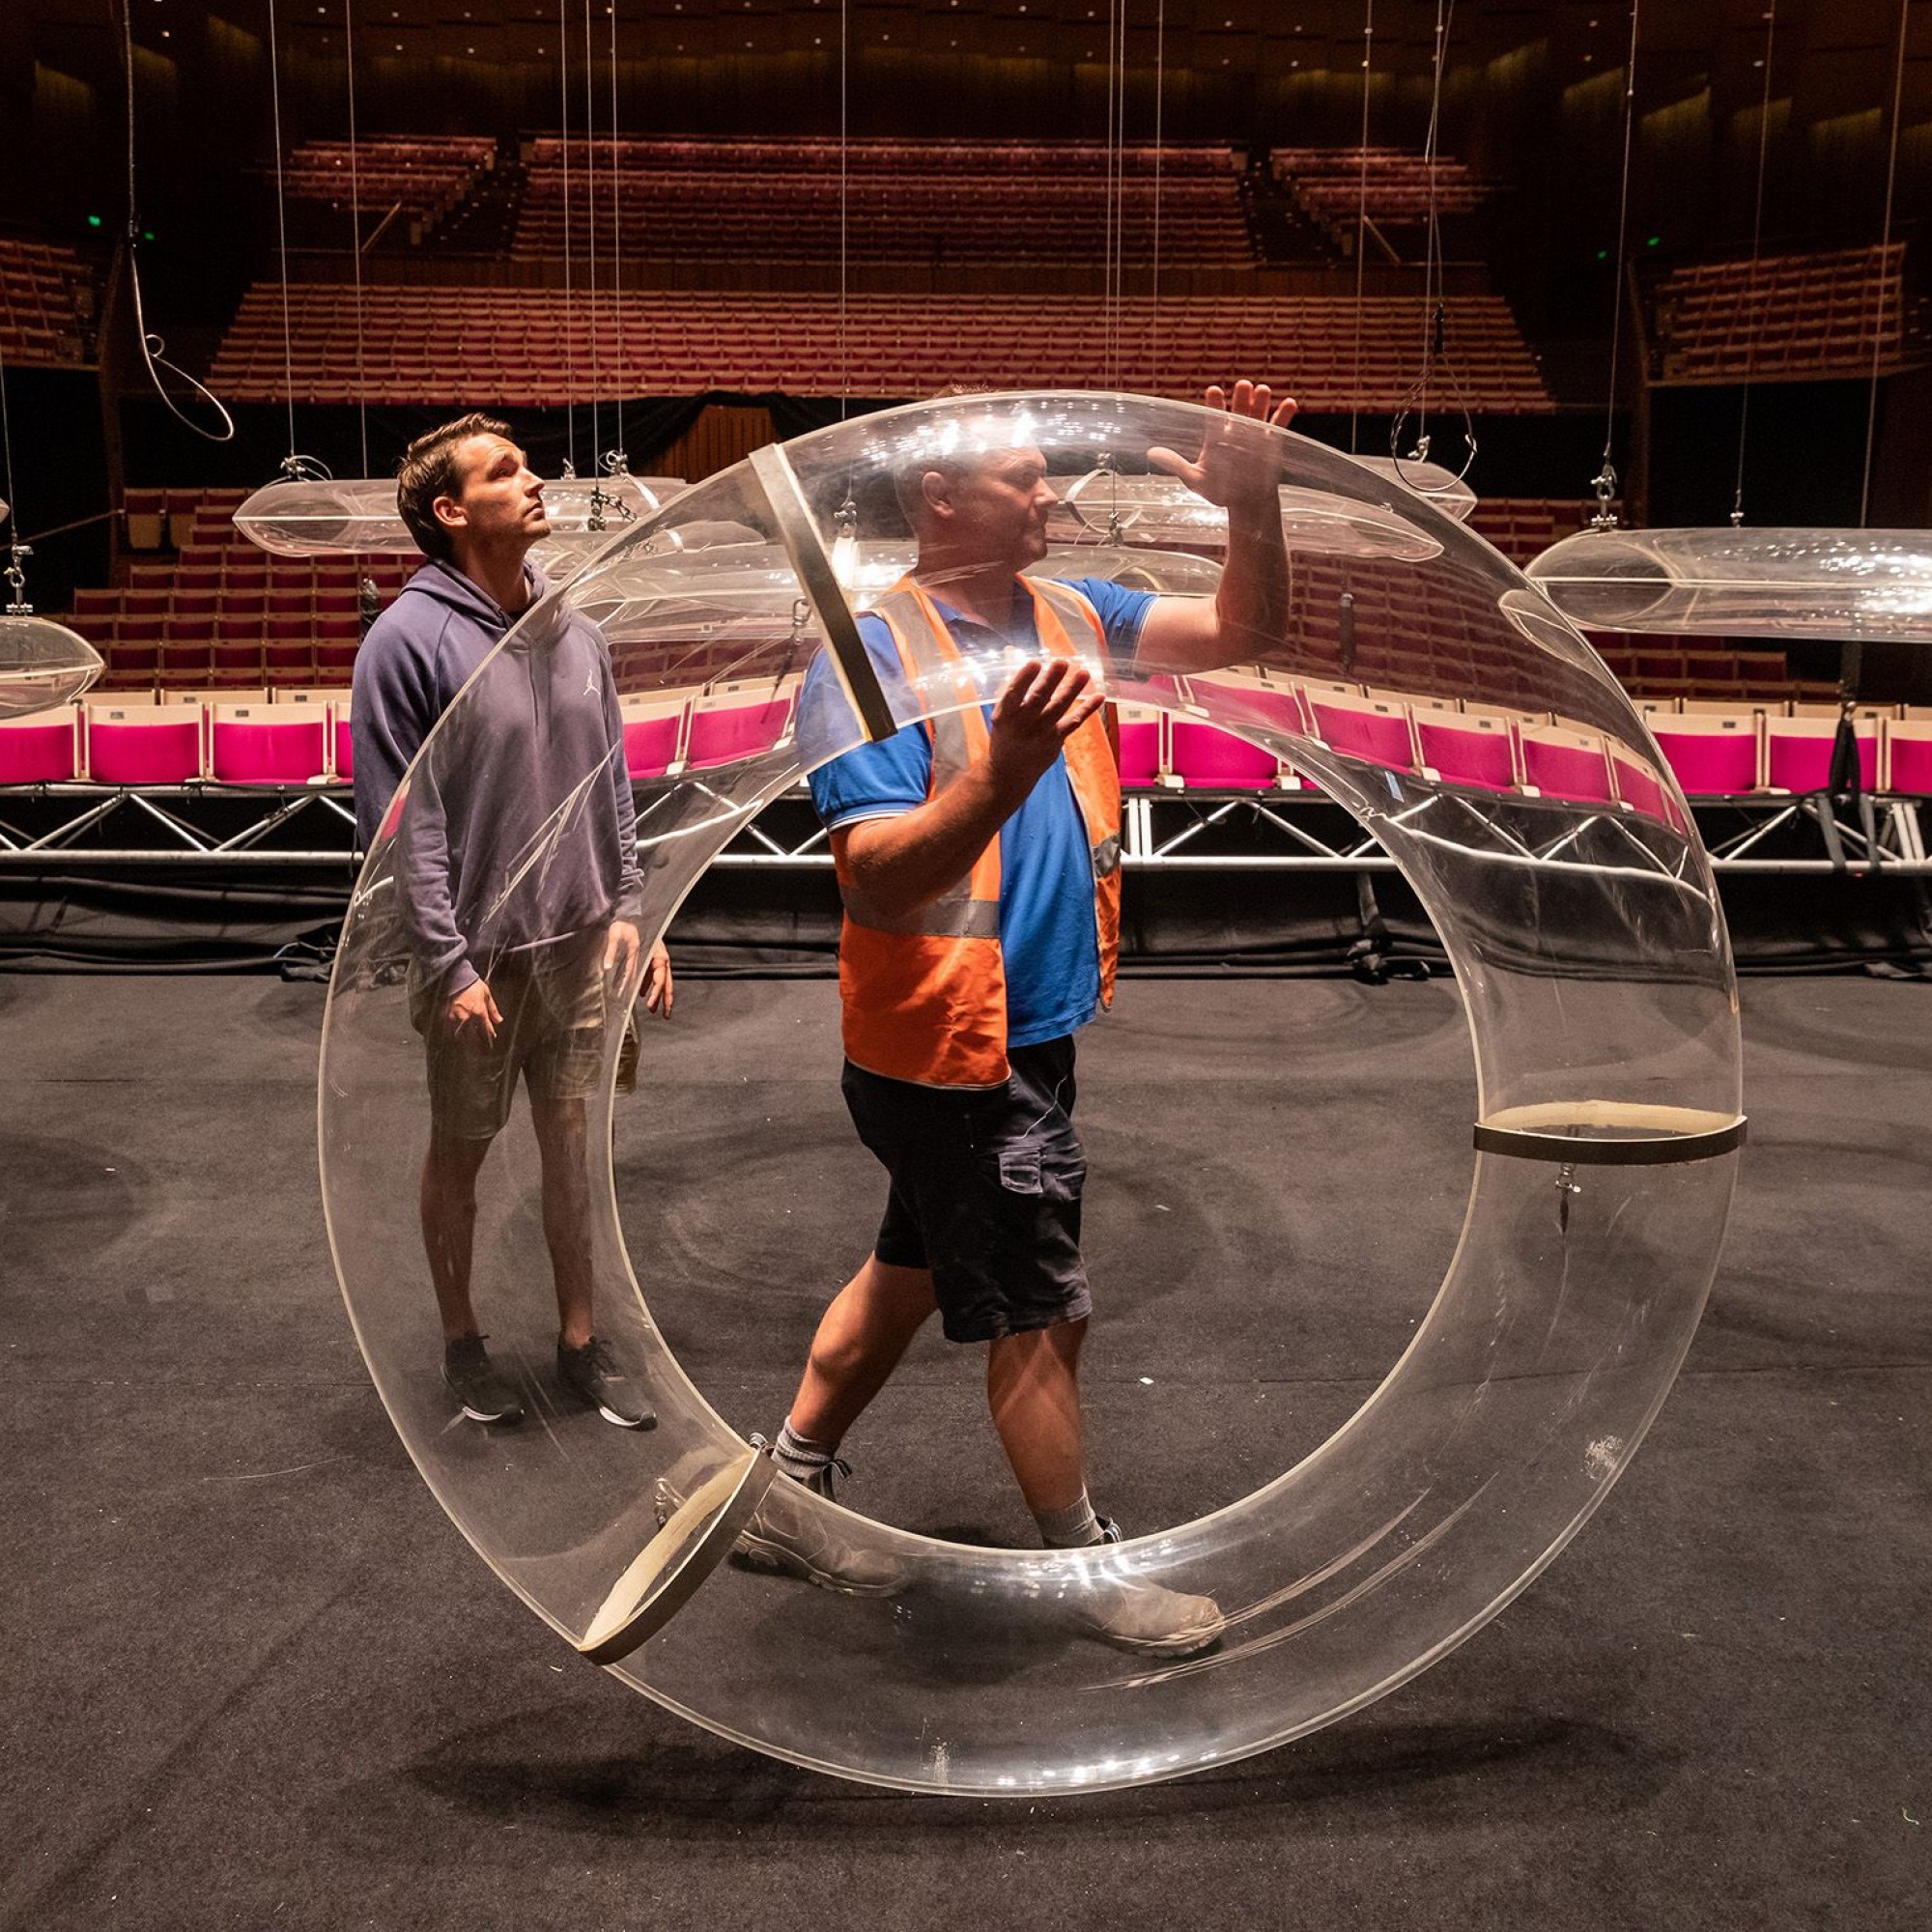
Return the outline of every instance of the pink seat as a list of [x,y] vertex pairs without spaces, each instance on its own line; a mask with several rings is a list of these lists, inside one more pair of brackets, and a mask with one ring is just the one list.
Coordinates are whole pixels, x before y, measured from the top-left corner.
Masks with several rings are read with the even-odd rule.
[[60,711],[0,721],[0,784],[19,784],[71,781],[79,772],[78,711],[70,705]]
[[135,785],[179,783],[201,777],[203,712],[199,703],[173,703],[165,705],[88,705],[86,717],[86,755],[88,776],[98,783]]
[[1275,755],[1217,726],[1176,717],[1170,724],[1173,769],[1186,786],[1201,789],[1266,790],[1276,786],[1280,766]]
[[700,699],[693,711],[687,767],[698,770],[729,763],[769,751],[782,736],[789,720],[792,699],[788,696],[758,701]]
[[682,705],[639,716],[626,715],[623,724],[626,769],[633,780],[664,777],[676,758],[683,719]]
[[1524,782],[1546,797],[1582,804],[1614,804],[1606,744],[1599,735],[1552,726],[1530,726],[1520,733]]
[[1887,787],[1889,792],[1932,798],[1932,730],[1922,724],[1907,723],[1892,725],[1889,731]]
[[352,724],[345,706],[343,711],[336,715],[333,725],[333,772],[338,781],[346,783],[353,782],[354,765]]
[[[1767,720],[1767,783],[1774,789],[1796,793],[1826,789],[1837,727],[1836,721],[1826,717]],[[1866,720],[1855,720],[1861,786],[1868,791],[1877,787],[1877,735]]]
[[1738,795],[1758,787],[1759,745],[1755,718],[1744,717],[1656,717],[1650,720],[1657,742],[1684,792],[1692,795]]
[[1310,692],[1306,699],[1317,736],[1332,750],[1393,770],[1408,772],[1415,766],[1407,718],[1402,710],[1379,700],[1341,700]]
[[1675,801],[1651,768],[1612,751],[1611,761],[1617,793],[1620,800],[1634,811],[1683,831],[1682,816]]
[[209,730],[211,775],[220,781],[245,783],[304,783],[327,770],[327,711],[321,707],[298,706],[214,705]]
[[1423,764],[1435,770],[1443,783],[1497,792],[1511,791],[1515,785],[1514,752],[1506,721],[1496,718],[1418,713],[1415,723]]
[[1122,787],[1147,789],[1158,785],[1162,772],[1161,715],[1153,706],[1122,703],[1118,708],[1119,767]]

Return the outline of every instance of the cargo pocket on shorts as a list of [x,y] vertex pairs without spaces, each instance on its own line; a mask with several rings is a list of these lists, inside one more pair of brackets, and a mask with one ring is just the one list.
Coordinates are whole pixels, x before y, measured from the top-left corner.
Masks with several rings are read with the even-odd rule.
[[1062,1202],[1079,1201],[1087,1175],[1083,1151],[1062,1138],[1028,1134],[997,1151],[991,1159],[999,1185],[1005,1193]]

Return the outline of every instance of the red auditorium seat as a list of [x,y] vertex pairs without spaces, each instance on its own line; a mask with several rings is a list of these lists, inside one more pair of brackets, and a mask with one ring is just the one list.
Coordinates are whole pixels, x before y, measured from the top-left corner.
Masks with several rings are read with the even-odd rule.
[[80,730],[78,706],[67,705],[55,711],[0,720],[0,786],[73,781],[80,771]]
[[1274,753],[1219,727],[1195,719],[1177,716],[1170,719],[1171,762],[1175,777],[1187,788],[1204,791],[1226,790],[1267,790],[1276,787],[1281,767]]
[[220,781],[243,783],[302,783],[325,775],[327,767],[327,712],[325,706],[269,705],[216,702],[210,708],[208,727],[210,776]]
[[1521,726],[1518,734],[1524,784],[1544,796],[1580,804],[1615,804],[1606,742],[1600,734],[1553,725]]
[[1404,708],[1385,700],[1345,696],[1305,688],[1302,696],[1317,737],[1333,751],[1404,773],[1414,769],[1417,763],[1409,720]]
[[1682,815],[1676,804],[1651,768],[1612,748],[1610,753],[1613,782],[1619,801],[1636,813],[1684,831]]
[[1480,714],[1465,715],[1433,710],[1417,712],[1415,720],[1420,759],[1445,784],[1504,793],[1516,788],[1515,741],[1505,719]]
[[[1831,761],[1837,732],[1837,720],[1830,717],[1795,717],[1766,719],[1766,785],[1775,792],[1803,793],[1823,790],[1828,785]],[[1861,789],[1876,790],[1878,776],[1878,732],[1875,721],[1867,717],[1854,719]]]
[[781,740],[789,726],[796,690],[786,690],[774,696],[770,680],[755,680],[740,685],[721,685],[697,698],[692,709],[685,761],[687,769],[702,769],[727,763],[770,750]]
[[1752,712],[1724,715],[1652,716],[1648,721],[1660,749],[1683,790],[1689,795],[1738,795],[1755,790],[1762,782],[1762,719]]
[[1146,789],[1159,785],[1166,769],[1162,712],[1154,705],[1124,702],[1115,706],[1118,737],[1120,777],[1123,788]]
[[140,703],[111,699],[103,701],[89,700],[85,706],[84,746],[88,776],[97,783],[135,785],[181,783],[203,775],[203,712],[200,703]]
[[649,780],[664,777],[679,760],[688,709],[687,696],[681,694],[667,698],[629,695],[620,700],[627,770],[632,780]]
[[1910,719],[1887,722],[1884,727],[1884,747],[1883,786],[1887,791],[1916,797],[1932,797],[1932,720]]

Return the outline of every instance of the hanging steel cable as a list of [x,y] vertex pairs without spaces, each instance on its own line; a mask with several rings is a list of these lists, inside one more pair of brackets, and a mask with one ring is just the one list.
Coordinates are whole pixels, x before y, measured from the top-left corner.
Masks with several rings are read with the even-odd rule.
[[284,357],[285,399],[288,426],[288,465],[297,462],[293,371],[291,304],[290,299],[282,125],[279,92],[279,71],[275,0],[268,0],[268,34],[277,221],[281,318]]
[[1730,520],[1735,527],[1744,523],[1744,479],[1748,415],[1759,324],[1756,300],[1760,262],[1763,208],[1767,169],[1769,118],[1776,26],[1776,0],[1767,0],[1765,51],[1762,57],[1764,75],[1760,113],[1751,252],[1746,300],[1747,321],[1745,376],[1741,395],[1736,479]]
[[1361,106],[1358,151],[1358,205],[1355,242],[1355,278],[1353,327],[1353,368],[1351,389],[1350,454],[1358,454],[1358,430],[1364,346],[1365,249],[1367,228],[1368,160],[1374,25],[1374,0],[1366,0],[1363,38]]
[[369,454],[364,346],[364,303],[360,264],[359,185],[355,74],[354,0],[344,0],[349,153],[351,186],[352,260],[354,281],[355,365],[361,476],[369,475]]
[[1426,130],[1424,156],[1427,185],[1423,305],[1422,370],[1420,396],[1419,431],[1426,436],[1430,378],[1438,329],[1440,297],[1436,285],[1440,238],[1436,224],[1436,198],[1440,107],[1449,30],[1453,19],[1454,0],[1437,0],[1435,32],[1434,69],[1430,113]]
[[1102,327],[1108,384],[1118,388],[1123,245],[1122,222],[1123,197],[1124,47],[1126,0],[1110,0],[1108,26],[1105,172],[1104,180]]
[[[1425,144],[1427,188],[1421,370],[1391,423],[1390,453],[1399,480],[1422,497],[1451,495],[1468,474],[1478,451],[1473,420],[1447,355],[1447,316],[1437,199],[1441,108],[1446,71],[1446,54],[1453,27],[1455,0],[1437,0],[1432,99]],[[1448,483],[1439,485],[1423,482],[1424,471],[1404,467],[1426,465],[1430,460],[1431,435],[1428,424],[1431,391],[1438,367],[1463,423],[1464,459]],[[1417,417],[1413,446],[1406,458],[1401,446],[1411,412]]]
[[22,526],[14,473],[4,347],[0,347],[0,449],[4,449],[6,485],[5,505],[0,507],[0,524],[12,518],[15,552],[19,552],[18,535]]
[[1625,71],[1625,110],[1612,303],[1611,334],[1605,421],[1605,436],[1599,473],[1591,482],[1599,506],[1592,526],[1602,528],[1613,527],[1618,518],[1609,506],[1616,496],[1618,481],[1612,459],[1621,338],[1621,326],[1627,267],[1628,214],[1632,165],[1635,64],[1639,23],[1640,0],[1632,0],[1630,47]]
[[569,347],[575,317],[572,260],[569,95],[567,0],[558,0],[557,17],[559,49],[560,146],[562,177],[563,302],[566,346],[564,363],[567,437],[566,475],[576,475],[576,359]]
[[616,372],[614,385],[615,429],[613,446],[607,467],[613,474],[627,473],[629,468],[623,423],[623,401],[626,378],[623,286],[621,272],[621,232],[619,199],[620,157],[618,128],[618,49],[617,0],[608,0],[607,13],[610,22],[610,203],[611,230],[611,267],[613,355]]
[[1910,0],[1900,0],[1899,25],[1895,59],[1882,236],[1874,299],[1871,363],[1859,526],[1867,527],[1875,438],[1879,378],[1884,332],[1884,319],[1894,200],[1901,116],[1901,104]]
[[1159,320],[1162,202],[1164,150],[1164,58],[1165,0],[1156,0],[1153,122],[1154,158],[1151,276],[1150,282],[1148,387],[1151,393],[1162,393]]
[[838,327],[840,363],[839,421],[845,420],[851,398],[851,357],[848,308],[849,258],[849,186],[848,164],[849,128],[849,56],[850,0],[840,0],[838,73],[838,206],[839,271]]
[[591,458],[592,476],[599,472],[601,448],[600,406],[601,369],[598,326],[596,263],[597,251],[597,229],[595,185],[594,84],[591,0],[584,0],[583,16],[584,40],[584,123],[587,235],[586,303],[588,324]]
[[[75,632],[50,619],[37,617],[26,593],[25,564],[33,550],[22,536],[14,471],[6,361],[0,353],[0,452],[4,452],[5,499],[0,501],[0,525],[12,524],[0,577],[8,587],[0,605],[0,719],[18,718],[76,699],[97,681],[104,668],[99,652]],[[104,520],[103,516],[91,516],[36,536],[36,540]]]

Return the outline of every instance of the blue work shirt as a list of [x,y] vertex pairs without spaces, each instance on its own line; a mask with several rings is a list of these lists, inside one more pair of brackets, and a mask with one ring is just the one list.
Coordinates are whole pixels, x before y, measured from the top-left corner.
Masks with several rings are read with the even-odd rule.
[[[1008,998],[1008,1046],[1020,1047],[1063,1037],[1089,1023],[1098,1010],[1100,986],[1093,864],[1088,836],[1063,754],[1001,829],[1001,936]],[[926,802],[931,773],[931,743],[923,724],[914,723],[879,743],[861,746],[826,763],[810,777],[814,806],[829,830],[909,811]],[[1084,579],[1070,584],[1092,604],[1101,622],[1110,658],[1130,664],[1152,593],[1129,591],[1107,580]],[[1016,601],[1013,626],[999,633],[934,599],[961,652],[980,658],[1012,647],[1032,656],[1040,649],[1031,598]],[[885,620],[867,613],[859,618],[860,633],[895,715],[910,709],[906,678]],[[817,704],[850,715],[830,662],[822,653],[808,674],[801,706],[801,741],[809,745],[810,715]]]

